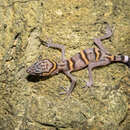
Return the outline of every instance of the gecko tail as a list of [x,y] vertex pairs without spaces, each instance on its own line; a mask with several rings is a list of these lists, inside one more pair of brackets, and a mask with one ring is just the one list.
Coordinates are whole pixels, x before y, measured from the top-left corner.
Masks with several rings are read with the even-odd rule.
[[112,55],[107,55],[107,58],[112,62],[120,62],[126,64],[130,69],[130,57],[125,55],[114,55],[116,56]]
[[130,58],[129,56],[128,61],[126,64],[130,69]]
[[114,61],[121,62],[125,64],[130,68],[130,57],[125,55],[118,55],[114,57]]

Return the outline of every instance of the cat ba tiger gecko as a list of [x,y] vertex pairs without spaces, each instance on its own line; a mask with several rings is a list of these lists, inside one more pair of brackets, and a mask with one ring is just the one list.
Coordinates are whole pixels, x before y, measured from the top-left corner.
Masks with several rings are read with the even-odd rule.
[[73,56],[69,59],[66,59],[65,56],[65,49],[63,45],[59,44],[55,44],[51,42],[47,42],[42,40],[39,38],[40,42],[44,45],[48,47],[56,48],[61,50],[62,53],[61,60],[62,61],[58,62],[48,59],[39,60],[29,67],[28,67],[26,71],[31,75],[46,76],[48,76],[60,73],[61,72],[65,74],[71,81],[71,84],[69,88],[65,90],[64,94],[65,93],[66,93],[68,97],[72,92],[75,87],[76,83],[76,78],[73,76],[72,76],[71,72],[76,71],[83,69],[87,67],[88,68],[88,72],[89,80],[90,81],[86,82],[86,87],[89,87],[93,85],[92,69],[93,69],[96,67],[104,66],[114,62],[120,62],[124,63],[130,67],[130,57],[122,55],[113,55],[108,52],[104,47],[101,42],[101,41],[110,37],[111,37],[112,33],[112,31],[108,24],[105,35],[99,38],[95,38],[94,41],[94,42],[97,46],[98,47],[86,49],[82,50],[78,53]]

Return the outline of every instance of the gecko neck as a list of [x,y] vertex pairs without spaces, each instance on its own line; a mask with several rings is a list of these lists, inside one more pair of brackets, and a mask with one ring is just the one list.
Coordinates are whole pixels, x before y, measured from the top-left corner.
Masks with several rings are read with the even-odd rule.
[[58,73],[62,72],[67,69],[66,62],[67,61],[63,61],[55,64],[57,64],[57,66],[53,72],[52,71],[51,75],[59,74]]

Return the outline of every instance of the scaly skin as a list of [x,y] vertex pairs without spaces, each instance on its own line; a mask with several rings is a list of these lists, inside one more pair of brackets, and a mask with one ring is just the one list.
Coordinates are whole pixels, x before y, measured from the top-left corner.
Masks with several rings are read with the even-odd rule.
[[93,69],[100,66],[104,66],[114,62],[120,62],[124,63],[130,67],[130,57],[126,56],[120,55],[115,56],[110,54],[103,46],[101,41],[110,37],[111,37],[112,33],[111,29],[110,28],[108,24],[106,31],[106,34],[103,36],[99,38],[95,38],[94,41],[98,48],[91,48],[83,50],[71,57],[70,59],[66,60],[65,55],[65,49],[63,45],[57,44],[52,43],[51,41],[47,42],[44,41],[39,38],[40,42],[44,45],[48,47],[57,48],[55,49],[60,49],[62,53],[61,60],[62,61],[58,63],[52,60],[47,59],[41,60],[38,61],[31,66],[27,69],[27,73],[32,74],[30,75],[48,76],[56,74],[61,72],[65,74],[71,81],[71,84],[68,90],[67,88],[66,91],[63,93],[66,93],[68,97],[72,92],[76,84],[76,78],[72,76],[71,72],[76,71],[83,69],[87,67],[88,69],[89,80],[86,84],[86,87],[89,87],[93,85],[92,70]]

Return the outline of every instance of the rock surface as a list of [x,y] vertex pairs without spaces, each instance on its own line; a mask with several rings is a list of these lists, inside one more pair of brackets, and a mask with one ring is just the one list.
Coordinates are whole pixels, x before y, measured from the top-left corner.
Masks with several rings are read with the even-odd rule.
[[93,38],[103,35],[106,26],[105,26],[104,22],[108,22],[113,28],[113,35],[110,39],[103,41],[104,46],[113,54],[121,53],[130,56],[130,45],[129,41],[130,33],[130,27],[129,23],[130,19],[129,10],[129,0],[124,1],[122,0],[110,0],[105,2],[104,0],[97,1],[93,0],[62,0],[4,0],[0,2],[0,129],[3,130],[79,130],[125,130],[129,129],[130,107],[128,106],[129,98],[130,74],[127,66],[119,63],[96,69],[93,72],[94,82],[94,86],[85,91],[81,88],[85,85],[84,79],[88,80],[88,74],[87,69],[72,73],[77,79],[77,84],[71,98],[64,101],[65,95],[59,95],[59,92],[63,91],[59,86],[68,86],[70,83],[65,75],[61,74],[52,77],[39,79],[38,77],[30,76],[26,73],[26,68],[34,62],[41,56],[44,58],[50,58],[59,61],[62,53],[54,49],[43,46],[41,44],[37,38],[38,36],[42,39],[46,40],[49,38],[53,39],[53,42],[65,45],[66,49],[66,57],[68,58],[82,49],[93,47]]

